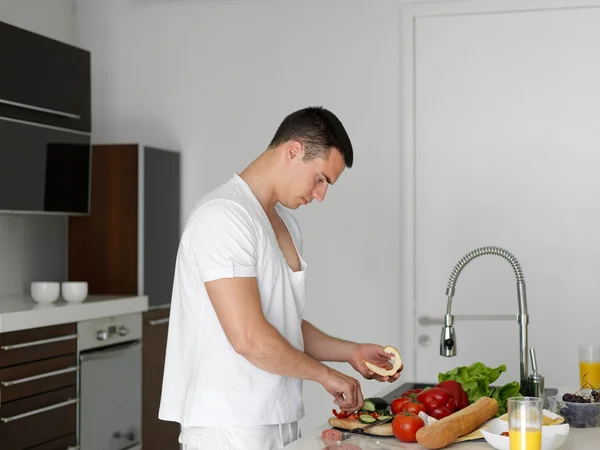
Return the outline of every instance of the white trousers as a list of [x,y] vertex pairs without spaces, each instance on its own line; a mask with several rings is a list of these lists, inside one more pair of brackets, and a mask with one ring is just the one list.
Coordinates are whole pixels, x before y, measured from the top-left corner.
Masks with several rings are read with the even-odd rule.
[[183,429],[179,437],[179,441],[183,446],[183,450],[278,450],[301,437],[298,422],[286,423],[288,424],[244,427],[240,426],[222,427],[198,427]]

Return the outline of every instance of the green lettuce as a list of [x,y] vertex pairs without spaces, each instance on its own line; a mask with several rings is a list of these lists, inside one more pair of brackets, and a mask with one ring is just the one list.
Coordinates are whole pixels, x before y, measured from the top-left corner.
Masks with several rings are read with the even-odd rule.
[[482,397],[491,397],[498,401],[498,411],[495,417],[499,417],[507,412],[507,398],[521,396],[520,392],[520,384],[517,380],[498,387],[490,387],[506,370],[506,366],[502,365],[496,368],[490,368],[480,362],[478,362],[470,366],[460,366],[448,372],[438,374],[438,382],[450,380],[454,380],[460,383],[467,394],[470,404]]

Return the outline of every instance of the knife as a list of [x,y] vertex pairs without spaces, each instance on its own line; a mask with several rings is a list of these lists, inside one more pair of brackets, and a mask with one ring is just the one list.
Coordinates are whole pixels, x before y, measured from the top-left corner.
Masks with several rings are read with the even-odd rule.
[[367,430],[372,427],[387,423],[388,422],[392,420],[393,420],[394,416],[392,416],[388,418],[383,420],[378,420],[375,422],[366,426],[367,427],[358,427],[351,430],[352,433],[360,434],[364,434],[366,429]]

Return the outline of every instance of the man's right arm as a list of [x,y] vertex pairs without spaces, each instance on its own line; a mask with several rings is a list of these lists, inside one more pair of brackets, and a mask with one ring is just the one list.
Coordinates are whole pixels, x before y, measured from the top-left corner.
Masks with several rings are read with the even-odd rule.
[[247,359],[250,363],[267,372],[279,375],[315,381],[319,383],[334,397],[334,401],[342,410],[353,411],[362,406],[363,400],[359,382],[355,379],[332,369],[293,347],[264,317],[256,277],[237,277],[235,278],[222,278],[205,283],[209,297],[228,340],[236,352]]

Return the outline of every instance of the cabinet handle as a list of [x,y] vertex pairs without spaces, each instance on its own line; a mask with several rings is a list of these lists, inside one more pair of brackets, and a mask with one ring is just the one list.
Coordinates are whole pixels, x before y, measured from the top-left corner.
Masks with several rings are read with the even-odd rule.
[[65,450],[79,450],[79,447],[77,446],[70,446]]
[[79,115],[65,112],[36,106],[18,102],[16,102],[0,98],[0,103],[13,106],[20,107],[26,109],[47,113],[73,119],[79,119],[82,117]]
[[79,336],[75,334],[53,338],[35,341],[33,341],[17,344],[9,345],[5,345],[0,347],[3,350],[11,350],[28,347],[58,342],[75,339]]
[[152,326],[160,325],[162,324],[166,324],[169,322],[169,318],[168,317],[166,318],[157,319],[153,320],[149,320],[148,323]]
[[7,423],[27,417],[45,412],[56,409],[73,404],[77,403],[79,399],[75,398],[77,399],[72,399],[42,408],[24,413],[17,415],[9,417],[1,417],[0,420],[5,423]]
[[41,379],[62,374],[76,371],[79,369],[76,367],[70,367],[68,368],[62,369],[50,372],[40,374],[19,379],[15,380],[5,381],[1,381],[0,384],[5,387],[13,385],[27,382]]

